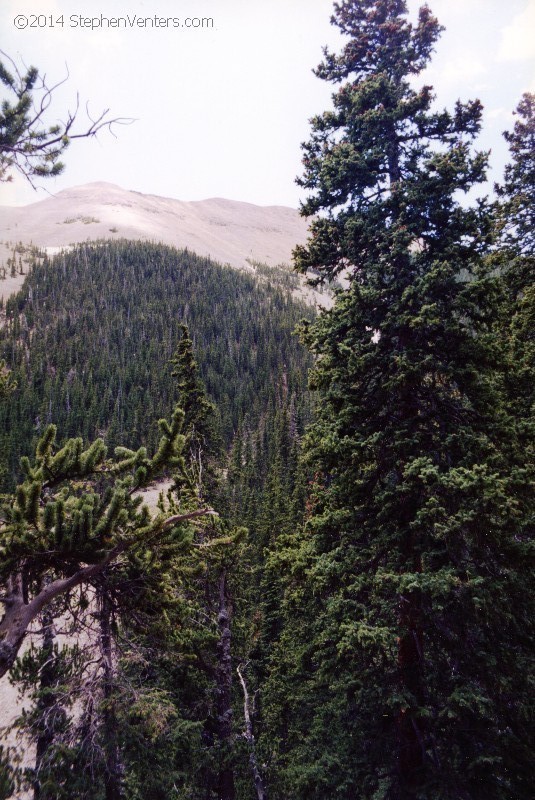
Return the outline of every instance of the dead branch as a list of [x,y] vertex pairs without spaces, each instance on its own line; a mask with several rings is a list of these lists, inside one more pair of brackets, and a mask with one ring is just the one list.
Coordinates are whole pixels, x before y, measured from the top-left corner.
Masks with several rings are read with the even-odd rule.
[[79,122],[80,98],[77,92],[74,110],[67,111],[65,119],[50,123],[46,121],[56,91],[67,82],[70,76],[66,64],[66,76],[51,86],[47,84],[46,75],[40,75],[34,67],[26,68],[26,75],[22,74],[13,59],[0,49],[0,57],[8,63],[13,74],[4,69],[2,82],[13,95],[14,101],[11,105],[6,99],[0,112],[0,127],[2,131],[0,142],[0,180],[9,181],[13,178],[7,172],[15,169],[36,189],[34,179],[58,175],[64,169],[59,159],[72,140],[96,137],[99,132],[106,129],[115,137],[114,126],[131,124],[135,119],[124,117],[109,118],[110,108],[105,108],[96,118],[90,113],[88,102],[85,106],[87,123],[80,128],[75,128],[75,122]]
[[244,697],[244,711],[245,729],[244,736],[248,743],[249,747],[249,760],[252,772],[255,789],[258,800],[267,800],[267,792],[257,763],[250,699],[245,679],[242,670],[247,668],[248,663],[244,665],[240,664],[237,668],[237,673],[241,684]]

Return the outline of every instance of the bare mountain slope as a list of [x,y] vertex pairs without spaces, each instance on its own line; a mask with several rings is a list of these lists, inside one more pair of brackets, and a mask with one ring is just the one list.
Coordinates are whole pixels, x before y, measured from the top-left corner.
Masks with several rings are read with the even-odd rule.
[[56,195],[24,207],[0,207],[0,240],[35,244],[41,247],[58,247],[77,242],[106,238],[123,238],[153,241],[191,250],[198,254],[238,268],[248,269],[247,258],[273,266],[290,262],[292,248],[306,239],[307,224],[294,209],[280,206],[262,207],[247,203],[216,198],[200,201],[187,202],[129,191],[105,182],[97,182],[61,191]]

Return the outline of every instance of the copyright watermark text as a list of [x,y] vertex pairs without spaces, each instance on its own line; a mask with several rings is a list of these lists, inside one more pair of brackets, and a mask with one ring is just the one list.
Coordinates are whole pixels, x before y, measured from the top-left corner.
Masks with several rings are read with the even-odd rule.
[[135,14],[118,17],[107,16],[103,14],[96,16],[88,16],[76,13],[69,16],[45,14],[19,14],[14,17],[13,24],[19,30],[30,29],[73,28],[81,28],[94,30],[103,29],[150,29],[195,28],[214,28],[214,19],[206,17],[165,17],[157,14],[147,17],[142,17]]

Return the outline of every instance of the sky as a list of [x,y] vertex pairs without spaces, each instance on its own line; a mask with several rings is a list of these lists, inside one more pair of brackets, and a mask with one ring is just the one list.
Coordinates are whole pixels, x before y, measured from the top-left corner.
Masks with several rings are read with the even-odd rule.
[[[61,177],[41,182],[37,193],[21,179],[0,186],[0,204],[21,205],[35,202],[68,187],[95,181],[107,181],[136,191],[187,200],[221,197],[258,204],[296,206],[306,197],[294,180],[301,172],[301,143],[309,137],[309,117],[328,109],[333,86],[314,77],[312,70],[322,59],[322,46],[337,50],[342,38],[330,22],[332,0],[62,0],[0,0],[1,49],[20,67],[36,65],[51,85],[69,77],[54,93],[48,121],[62,119],[80,96],[79,129],[84,129],[86,103],[93,117],[108,107],[112,116],[136,119],[131,125],[114,127],[116,137],[103,130],[96,139],[74,141],[64,156],[66,168]],[[430,66],[417,82],[434,85],[438,106],[450,108],[455,101],[479,97],[485,106],[483,129],[477,148],[491,151],[491,181],[499,180],[509,154],[501,133],[514,125],[513,111],[524,91],[535,91],[535,0],[429,0],[430,7],[445,28]],[[182,27],[148,27],[112,28],[100,17],[179,18]],[[212,18],[212,27],[183,27],[185,19]],[[411,18],[415,21],[419,0],[407,0]]]

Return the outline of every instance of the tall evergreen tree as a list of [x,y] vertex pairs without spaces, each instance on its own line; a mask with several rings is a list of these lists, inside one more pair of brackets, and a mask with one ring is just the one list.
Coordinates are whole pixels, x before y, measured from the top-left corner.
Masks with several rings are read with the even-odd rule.
[[278,797],[392,800],[468,800],[529,798],[529,638],[534,616],[527,596],[529,541],[527,475],[498,379],[502,355],[493,327],[499,280],[486,270],[483,258],[489,238],[490,218],[482,202],[468,209],[458,197],[484,178],[486,154],[471,154],[470,145],[480,128],[480,102],[457,103],[453,112],[432,110],[432,87],[414,90],[412,79],[426,67],[441,29],[427,5],[420,9],[416,26],[409,24],[405,0],[345,0],[336,4],[333,21],[349,39],[338,56],[328,52],[316,75],[341,86],[333,96],[334,109],[312,119],[312,137],[304,147],[305,173],[299,184],[311,192],[302,213],[313,217],[308,244],[295,250],[297,268],[323,281],[345,276],[348,288],[337,292],[335,307],[304,328],[304,337],[317,359],[312,381],[320,396],[316,419],[307,436],[306,453],[315,476],[308,505],[308,519],[297,551],[278,555],[288,568],[287,622],[266,694],[271,742],[263,741],[272,758]]
[[[124,623],[127,639],[135,641],[134,647],[128,647],[124,666],[129,682],[142,683],[152,696],[152,718],[162,709],[164,735],[152,742],[151,755],[164,765],[162,775],[154,776],[141,745],[148,732],[135,719],[129,724],[128,713],[124,714],[121,734],[125,740],[127,796],[149,798],[168,797],[171,790],[178,797],[226,800],[236,800],[235,774],[237,762],[233,708],[234,626],[234,593],[236,586],[236,567],[240,560],[240,543],[245,531],[220,522],[196,530],[189,549],[181,547],[160,556],[154,570],[160,572],[167,604],[162,609],[166,619],[162,625],[153,625],[154,610],[148,615],[139,607],[138,624],[126,617]],[[182,336],[173,361],[179,401],[184,410],[184,470],[174,476],[175,483],[168,493],[168,501],[189,491],[195,503],[208,496],[212,502],[218,489],[216,455],[220,445],[215,420],[215,407],[207,398],[187,326],[181,325]],[[148,657],[140,658],[142,652],[154,654],[147,670]],[[171,716],[168,711],[170,700],[175,707]],[[145,618],[150,624],[138,625]]]
[[180,324],[181,337],[172,361],[173,367],[172,376],[176,378],[178,393],[178,403],[184,412],[185,418],[184,430],[185,440],[185,448],[190,466],[194,471],[200,497],[207,495],[213,501],[217,483],[215,464],[217,457],[221,455],[221,437],[216,425],[216,407],[207,397],[206,391],[193,350],[193,344],[187,325]]

